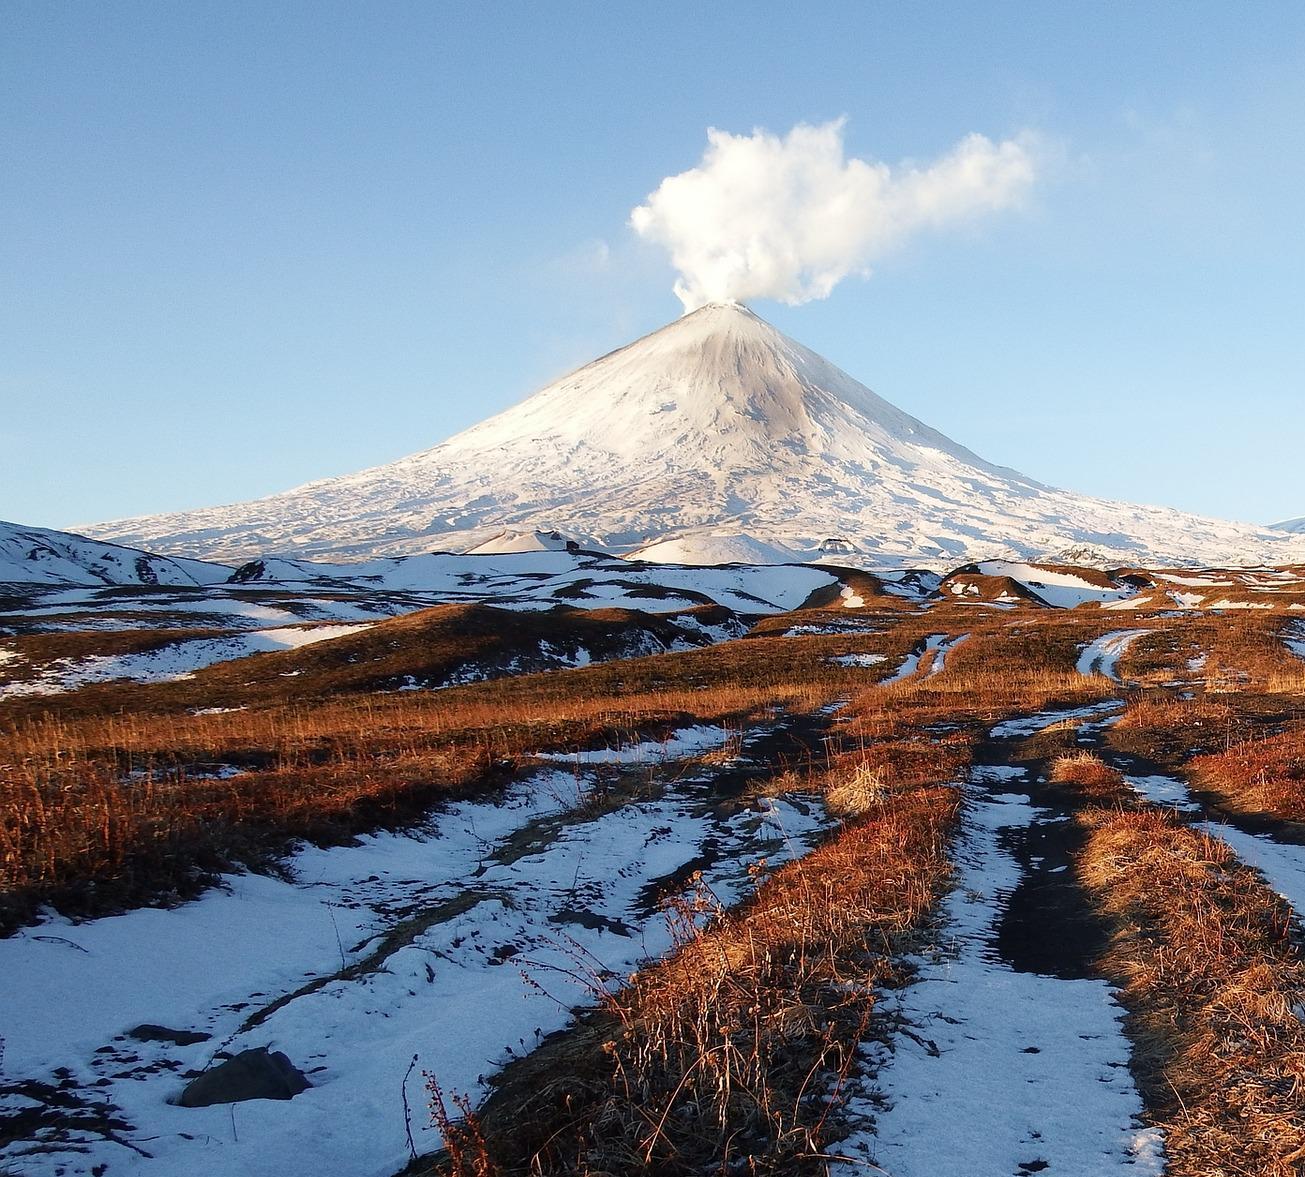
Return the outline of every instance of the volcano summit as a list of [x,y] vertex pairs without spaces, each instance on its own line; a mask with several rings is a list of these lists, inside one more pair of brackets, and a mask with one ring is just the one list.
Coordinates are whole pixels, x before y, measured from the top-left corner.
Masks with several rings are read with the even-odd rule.
[[271,554],[342,559],[442,550],[496,552],[565,543],[666,562],[782,561],[836,554],[841,561],[872,566],[946,564],[993,557],[1094,560],[1119,564],[1280,563],[1305,560],[1305,538],[1162,508],[1108,502],[1048,487],[985,460],[900,410],[737,303],[713,303],[583,367],[521,403],[440,444],[388,465],[311,483],[254,502],[105,523],[86,529],[93,535],[168,552],[228,561]]

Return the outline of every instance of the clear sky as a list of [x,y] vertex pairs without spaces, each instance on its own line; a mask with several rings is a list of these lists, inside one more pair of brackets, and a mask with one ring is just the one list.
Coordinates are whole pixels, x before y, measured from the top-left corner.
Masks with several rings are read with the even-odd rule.
[[1074,490],[1265,522],[1305,514],[1305,4],[1224,2],[686,3],[98,3],[7,0],[0,8],[0,517],[49,527],[249,498],[419,451],[525,396],[549,379],[680,314],[665,254],[629,230],[628,215],[665,178],[699,162],[710,125],[739,134],[846,116],[847,153],[887,161],[936,158],[971,131],[997,139],[1033,130],[1047,148],[1025,208],[915,239],[823,300],[796,307],[757,301],[754,309],[885,396],[989,459]]

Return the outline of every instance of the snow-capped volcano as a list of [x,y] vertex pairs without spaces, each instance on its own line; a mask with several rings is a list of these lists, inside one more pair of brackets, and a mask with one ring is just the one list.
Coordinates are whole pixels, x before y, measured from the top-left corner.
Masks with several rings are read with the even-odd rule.
[[408,554],[435,549],[499,551],[568,541],[617,553],[684,562],[807,560],[823,553],[874,565],[944,563],[999,556],[1096,558],[1118,563],[1281,562],[1305,559],[1305,541],[1263,529],[1200,518],[1169,509],[1116,504],[1056,490],[986,461],[894,406],[737,303],[714,303],[589,364],[517,405],[432,448],[393,463],[238,505],[105,523],[89,529],[93,534],[212,559],[242,559],[271,553],[334,558]]

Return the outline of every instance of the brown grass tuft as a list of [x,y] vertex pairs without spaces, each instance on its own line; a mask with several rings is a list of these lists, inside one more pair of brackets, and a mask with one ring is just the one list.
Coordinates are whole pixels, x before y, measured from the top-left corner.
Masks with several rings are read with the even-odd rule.
[[1305,1154],[1305,1028],[1299,1013],[1305,1006],[1305,962],[1294,943],[1290,909],[1252,871],[1240,864],[1226,845],[1155,810],[1132,812],[1094,810],[1082,815],[1090,836],[1079,865],[1084,882],[1116,927],[1105,965],[1132,1016],[1136,1068],[1150,1105],[1165,1131],[1170,1177],[1299,1177]]
[[1099,804],[1128,804],[1134,800],[1134,794],[1119,771],[1108,765],[1092,752],[1082,750],[1058,756],[1051,764],[1050,779],[1054,784],[1071,784],[1077,794]]

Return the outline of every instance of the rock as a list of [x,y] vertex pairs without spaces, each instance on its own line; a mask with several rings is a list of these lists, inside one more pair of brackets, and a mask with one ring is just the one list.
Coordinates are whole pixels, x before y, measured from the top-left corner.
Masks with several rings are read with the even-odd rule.
[[311,1086],[304,1074],[295,1067],[284,1053],[268,1051],[266,1046],[243,1051],[200,1075],[187,1085],[177,1102],[184,1107],[198,1107],[260,1099],[288,1100]]
[[198,1032],[182,1030],[173,1030],[159,1025],[146,1023],[127,1031],[127,1036],[139,1041],[150,1042],[166,1042],[181,1046],[193,1045],[208,1040],[210,1035]]

